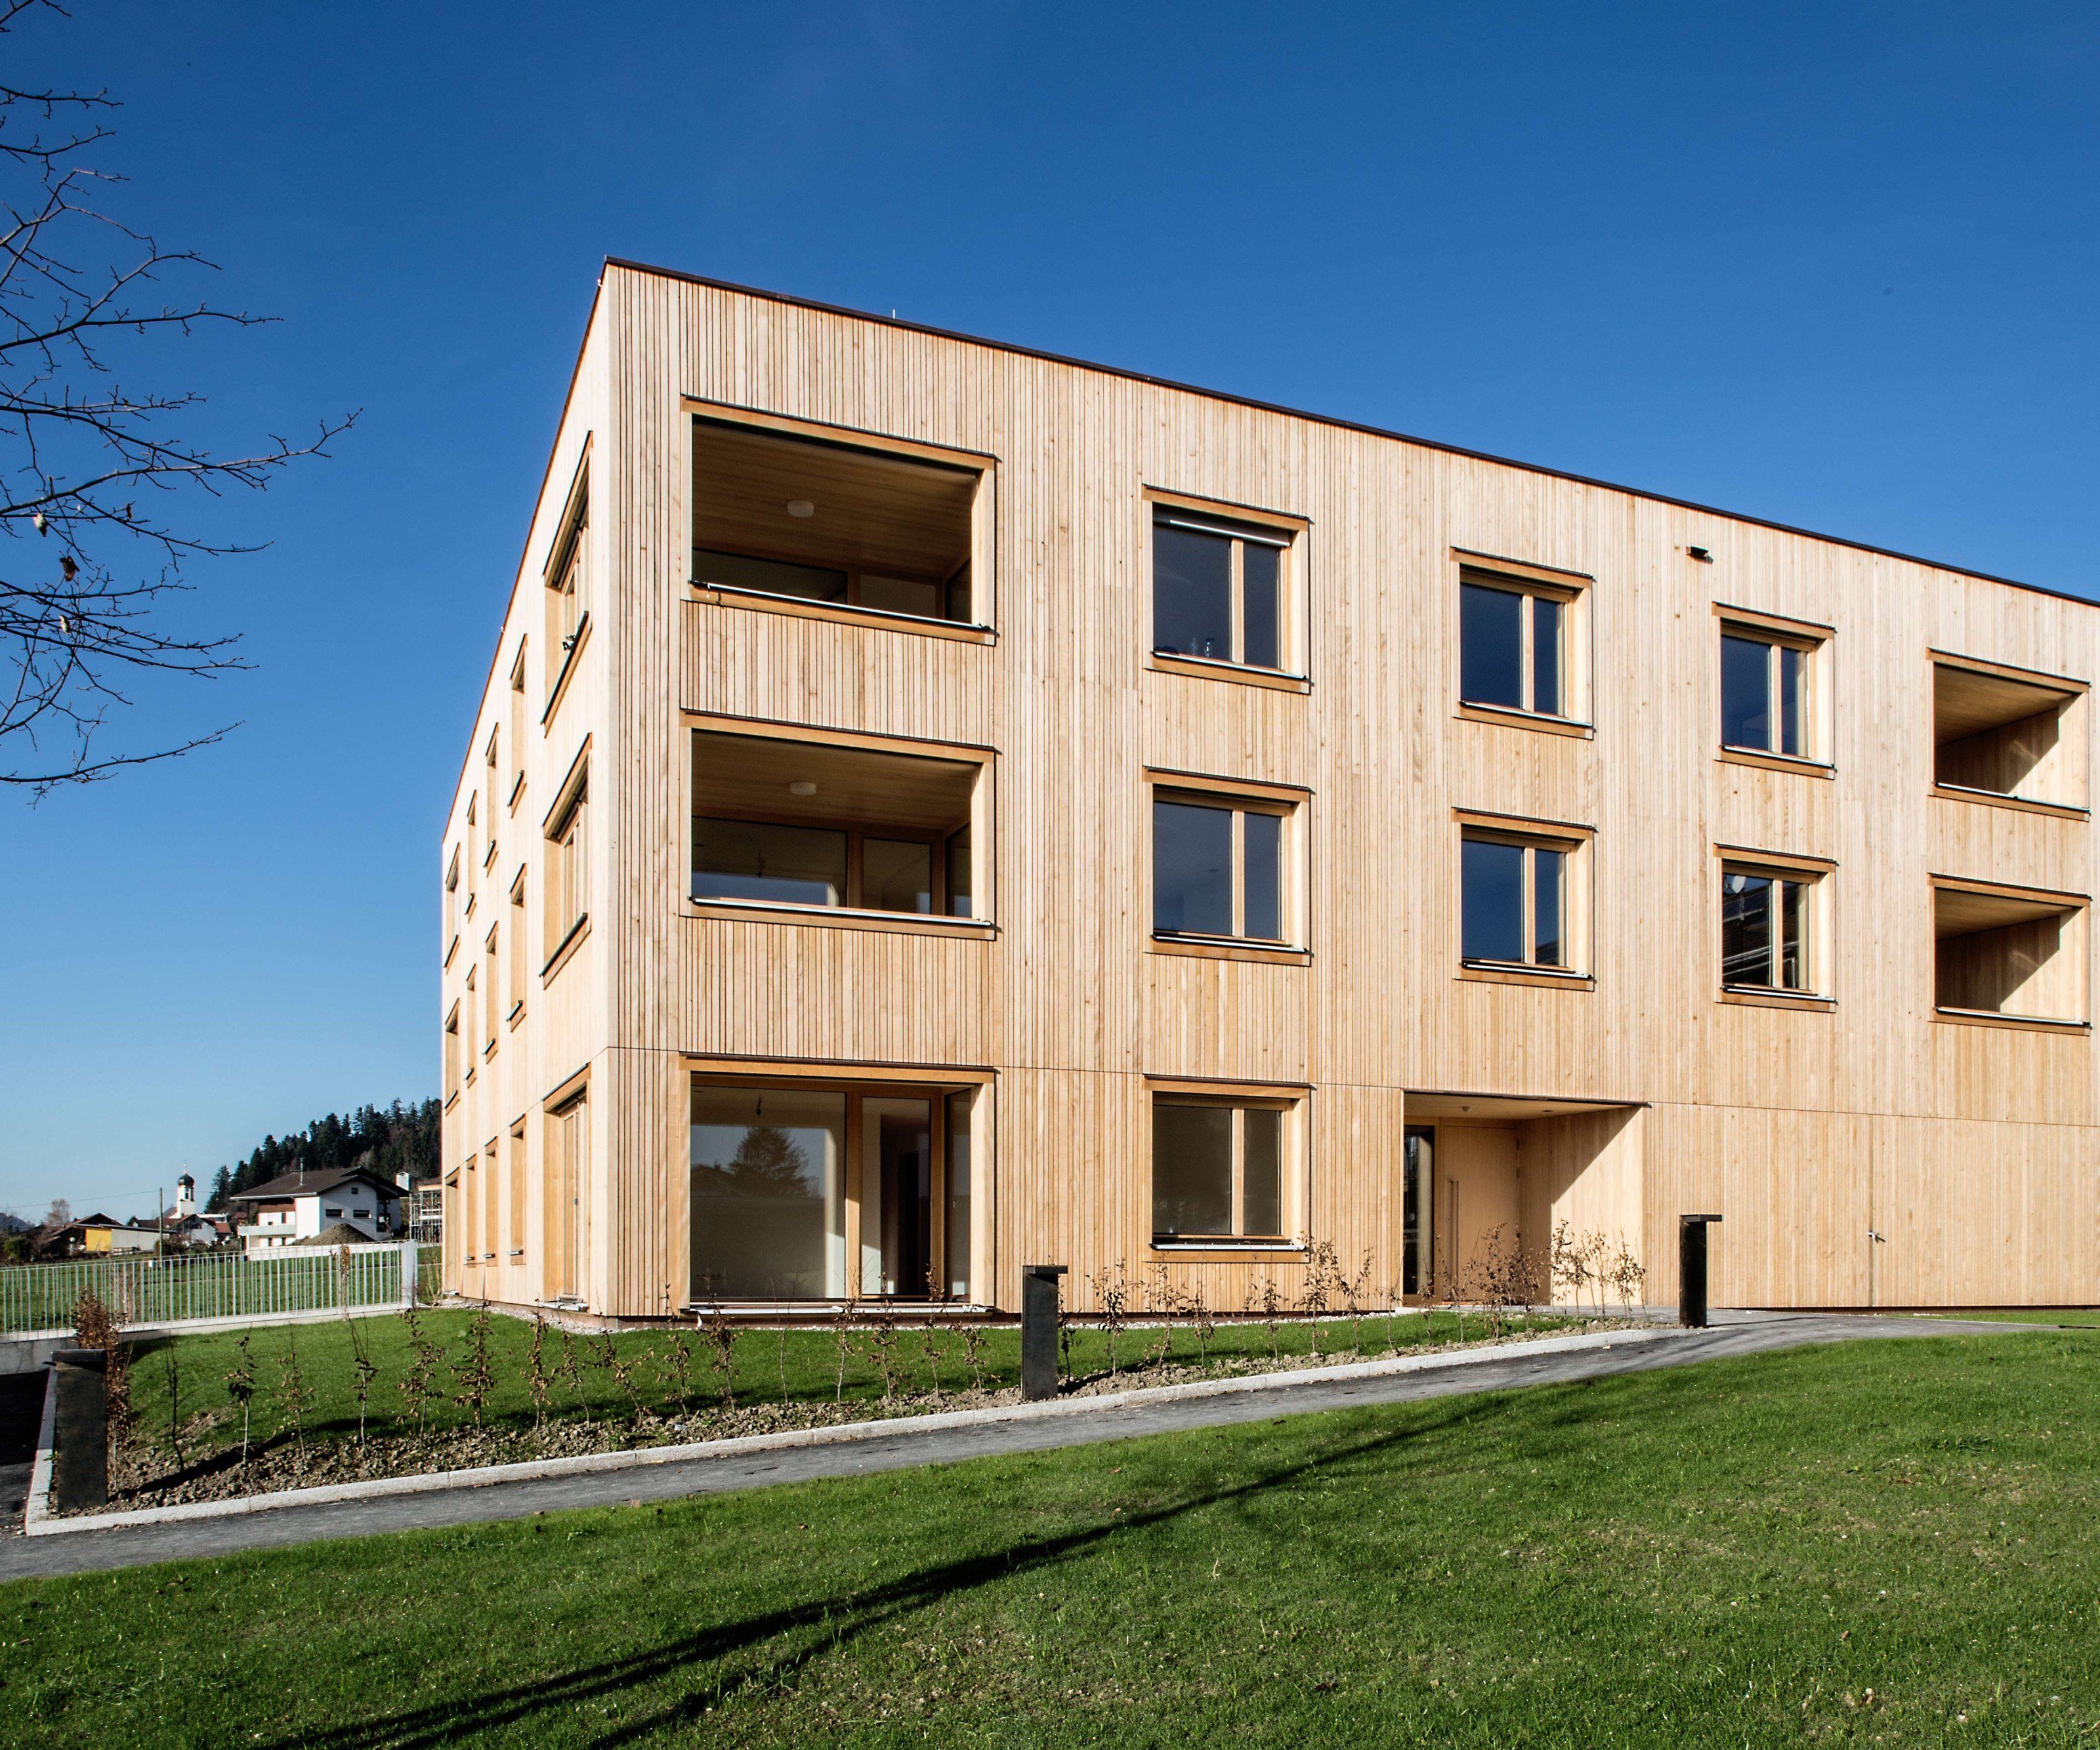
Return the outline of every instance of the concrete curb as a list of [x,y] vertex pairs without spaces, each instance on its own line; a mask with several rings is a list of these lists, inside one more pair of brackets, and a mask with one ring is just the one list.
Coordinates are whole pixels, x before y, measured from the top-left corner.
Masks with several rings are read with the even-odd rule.
[[58,1391],[56,1370],[55,1367],[46,1374],[46,1386],[29,1492],[24,1505],[24,1534],[34,1536],[50,1519],[48,1501],[52,1481],[56,1406]]
[[[59,1536],[244,1515],[280,1509],[471,1488],[553,1477],[616,1471],[691,1461],[729,1458],[755,1452],[898,1438],[954,1429],[1088,1414],[1167,1401],[1277,1390],[1308,1384],[1459,1368],[1505,1358],[1511,1353],[1555,1354],[1667,1340],[1681,1334],[1674,1329],[1652,1327],[1506,1341],[1458,1351],[1260,1374],[1243,1378],[1198,1381],[1102,1395],[878,1420],[655,1448],[529,1461],[276,1492],[262,1495],[105,1514],[55,1518],[48,1511],[49,1453],[41,1448],[23,1527],[27,1536]],[[47,1395],[44,1439],[48,1446],[54,1401]]]

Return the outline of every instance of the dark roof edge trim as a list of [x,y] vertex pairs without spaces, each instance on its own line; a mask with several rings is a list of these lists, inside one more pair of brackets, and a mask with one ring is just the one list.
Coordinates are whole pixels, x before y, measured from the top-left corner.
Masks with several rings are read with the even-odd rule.
[[1054,352],[610,255],[605,267],[653,276],[933,337],[990,349],[1344,430],[1409,444],[1458,457],[1486,461],[1567,482],[1915,565],[1973,580],[2018,588],[2089,606],[2100,606],[2094,598],[2072,591],[1983,572],[1846,537],[1430,439]]

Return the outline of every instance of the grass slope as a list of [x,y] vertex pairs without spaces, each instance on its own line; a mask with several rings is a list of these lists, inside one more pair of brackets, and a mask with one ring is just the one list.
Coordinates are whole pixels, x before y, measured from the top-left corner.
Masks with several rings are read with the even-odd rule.
[[2068,1333],[1860,1342],[1529,1391],[1361,1410],[649,1508],[587,1512],[0,1589],[6,1717],[17,1743],[307,1746],[909,1743],[1542,1746],[2089,1744],[2100,1728],[2098,1342]]

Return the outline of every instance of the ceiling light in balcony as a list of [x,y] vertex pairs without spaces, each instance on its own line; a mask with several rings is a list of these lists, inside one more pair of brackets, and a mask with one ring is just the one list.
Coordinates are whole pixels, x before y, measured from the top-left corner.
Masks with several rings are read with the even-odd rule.
[[805,779],[792,782],[788,787],[790,794],[800,797],[809,797],[817,793],[818,786],[815,782]]
[[808,519],[815,514],[815,506],[812,501],[804,499],[794,499],[788,501],[785,506],[787,512],[791,517],[799,519]]

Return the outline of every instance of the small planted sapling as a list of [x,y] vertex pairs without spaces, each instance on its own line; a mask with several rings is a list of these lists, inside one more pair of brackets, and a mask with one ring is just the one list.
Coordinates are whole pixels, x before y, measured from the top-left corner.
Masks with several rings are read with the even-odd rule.
[[255,1377],[248,1331],[243,1330],[236,1339],[234,1363],[226,1378],[225,1389],[228,1400],[240,1407],[242,1417],[242,1430],[240,1463],[244,1470],[249,1460],[251,1406],[255,1387]]
[[532,1329],[526,1353],[527,1393],[533,1408],[535,1435],[543,1432],[550,1394],[550,1381],[545,1354],[546,1325],[543,1310],[535,1307]]

